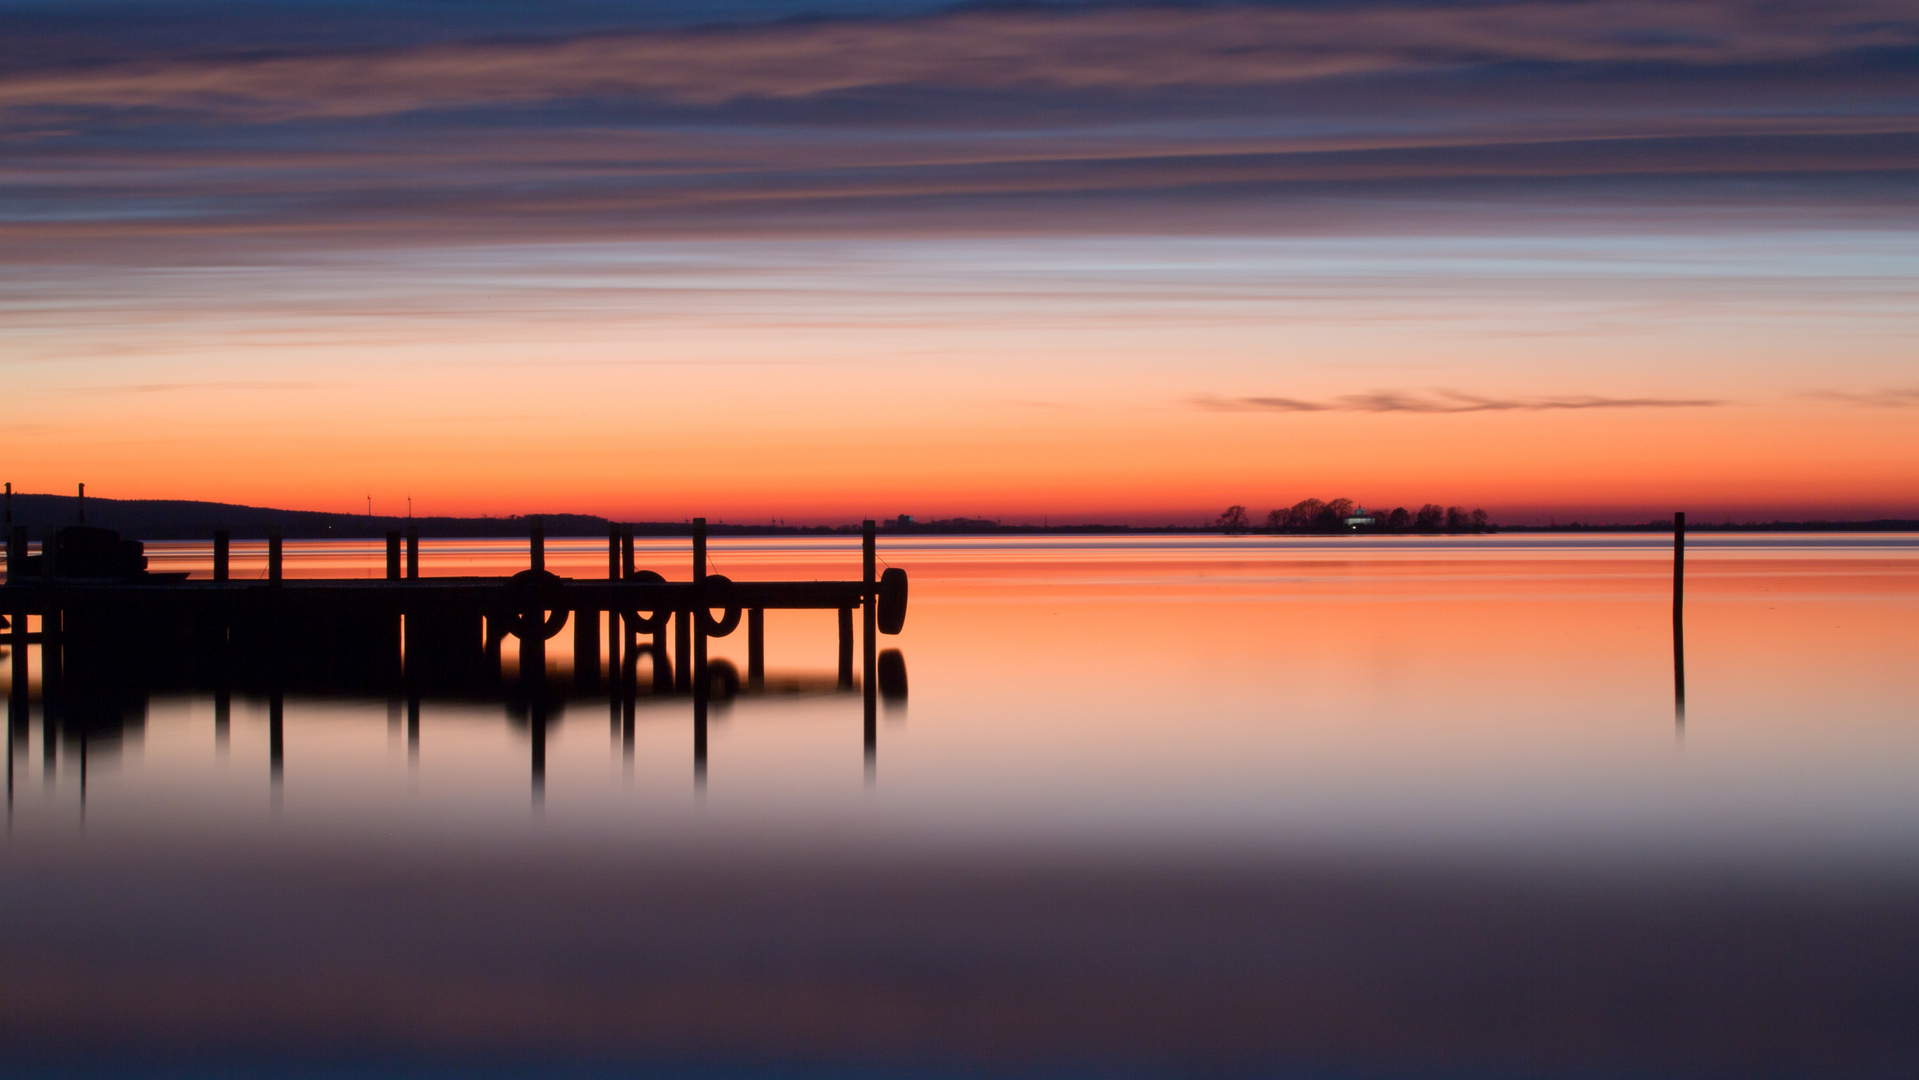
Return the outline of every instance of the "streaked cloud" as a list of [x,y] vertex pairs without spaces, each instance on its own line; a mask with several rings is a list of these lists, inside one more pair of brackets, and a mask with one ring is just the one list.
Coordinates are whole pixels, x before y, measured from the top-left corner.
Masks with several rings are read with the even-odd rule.
[[1512,411],[1532,412],[1561,410],[1710,408],[1732,404],[1727,400],[1705,398],[1615,397],[1596,395],[1569,395],[1538,397],[1495,397],[1452,390],[1437,390],[1423,393],[1400,390],[1380,390],[1319,400],[1271,396],[1254,396],[1233,398],[1197,397],[1190,400],[1194,406],[1211,411],[1270,412],[1288,413],[1329,412],[1452,414]]
[[1831,390],[1811,391],[1802,395],[1808,399],[1856,406],[1878,408],[1904,408],[1919,407],[1919,387],[1895,387],[1859,392]]
[[1910,212],[1909,175],[1919,168],[1919,113],[1910,78],[1919,25],[1908,4],[1862,0],[1815,6],[1724,0],[1689,3],[1514,1],[1488,4],[1197,5],[985,8],[661,29],[608,25],[556,37],[532,20],[518,36],[493,24],[484,40],[449,40],[444,30],[408,44],[370,29],[360,43],[334,23],[309,41],[295,15],[279,37],[153,47],[148,22],[103,9],[85,30],[35,39],[33,22],[0,23],[0,240],[28,260],[135,242],[408,245],[437,236],[531,241],[701,235],[1105,231],[1118,219],[1136,231],[1301,233],[1372,229],[1480,230],[1533,216],[1577,217],[1603,227],[1610,216],[1672,210],[1697,223],[1768,214],[1784,202],[1830,216]]
[[177,109],[259,120],[304,116],[338,117],[564,98],[645,97],[704,105],[747,98],[800,98],[886,87],[1149,92],[1171,88],[1243,88],[1395,72],[1531,64],[1731,66],[1781,63],[1864,49],[1904,48],[1919,44],[1919,24],[1906,4],[1861,0],[1801,8],[1748,0],[1677,5],[1649,0],[1577,3],[1521,2],[1448,6],[1412,3],[1296,8],[1249,5],[965,10],[908,18],[839,19],[578,37],[568,40],[437,44],[413,48],[288,55],[219,56],[31,68],[0,80],[0,108],[21,109],[96,107]]

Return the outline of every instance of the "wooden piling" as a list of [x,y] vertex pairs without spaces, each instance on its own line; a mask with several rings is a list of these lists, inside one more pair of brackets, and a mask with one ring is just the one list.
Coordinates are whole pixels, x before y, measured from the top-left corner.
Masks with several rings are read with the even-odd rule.
[[601,655],[599,611],[595,609],[578,609],[573,614],[574,632],[574,661],[576,685],[583,690],[593,690],[599,684]]
[[622,577],[632,577],[636,571],[634,543],[634,533],[632,524],[621,525],[620,545],[621,543]]
[[86,521],[85,514],[85,486],[83,482],[78,485],[77,506],[77,524],[84,525]]
[[54,527],[50,526],[45,529],[41,546],[41,567],[43,580],[51,585],[56,576],[56,531]]
[[843,691],[853,689],[853,621],[851,608],[841,606],[838,610],[838,673],[837,688]]
[[530,535],[530,568],[535,571],[541,571],[545,570],[544,545],[544,529],[542,524],[537,523],[531,526]]
[[28,531],[25,526],[10,526],[8,530],[7,543],[7,560],[6,569],[9,582],[20,583],[26,581],[26,560],[29,546]]
[[213,559],[213,581],[224,582],[230,580],[230,532],[226,530],[216,530],[214,534]]
[[399,580],[401,575],[401,533],[397,530],[389,530],[386,535],[386,580]]
[[406,575],[408,580],[418,579],[420,559],[419,552],[419,533],[417,525],[408,525],[406,535],[407,562]]
[[617,525],[609,523],[608,548],[608,580],[617,580],[621,579],[620,538],[620,531]]
[[748,663],[747,682],[750,689],[757,691],[764,689],[764,657],[765,643],[764,608],[750,608],[747,613],[748,637]]
[[268,540],[268,579],[271,584],[278,585],[283,581],[283,549],[281,529],[277,525],[270,528]]
[[674,625],[674,659],[673,666],[675,692],[690,691],[692,684],[691,659],[692,637],[690,626],[692,615],[690,611],[675,612],[672,618]]

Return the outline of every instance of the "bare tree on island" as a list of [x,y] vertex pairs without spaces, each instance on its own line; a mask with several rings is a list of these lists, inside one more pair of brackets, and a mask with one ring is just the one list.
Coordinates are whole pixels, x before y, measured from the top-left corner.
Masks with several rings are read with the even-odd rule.
[[1218,518],[1217,525],[1229,534],[1243,533],[1249,530],[1251,526],[1246,506],[1236,504],[1227,508]]

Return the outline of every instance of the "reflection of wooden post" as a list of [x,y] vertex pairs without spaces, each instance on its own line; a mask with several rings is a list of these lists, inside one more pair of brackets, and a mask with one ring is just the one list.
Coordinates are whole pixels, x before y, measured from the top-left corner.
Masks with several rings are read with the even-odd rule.
[[398,580],[401,575],[400,543],[401,535],[398,530],[389,530],[386,535],[386,580]]
[[228,746],[230,735],[231,691],[223,686],[215,692],[214,713],[216,750],[223,754]]
[[1676,712],[1679,723],[1684,722],[1685,693],[1683,626],[1684,550],[1686,517],[1684,512],[1676,512],[1674,518],[1674,555],[1673,606],[1672,610]]
[[420,554],[420,539],[417,525],[409,525],[406,533],[407,557],[406,578],[415,579],[419,578]]
[[213,580],[222,582],[230,580],[230,532],[226,530],[217,530],[214,534],[213,563]]
[[853,685],[853,622],[851,609],[843,607],[838,610],[838,690],[851,690]]
[[748,686],[756,691],[764,688],[764,653],[765,647],[764,608],[752,608],[747,612],[748,630]]
[[283,772],[284,746],[284,698],[282,692],[275,690],[271,695],[269,704],[270,740],[270,767],[273,784],[277,788],[281,783]]

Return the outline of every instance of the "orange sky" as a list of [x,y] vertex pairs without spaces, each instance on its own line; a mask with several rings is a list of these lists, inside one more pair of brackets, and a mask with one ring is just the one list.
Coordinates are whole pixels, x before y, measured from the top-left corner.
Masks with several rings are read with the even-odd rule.
[[1896,3],[1866,0],[1794,11],[1741,0],[1682,5],[1509,3],[1488,7],[944,9],[909,5],[882,19],[824,4],[818,20],[688,27],[665,15],[596,15],[563,28],[473,23],[465,36],[411,8],[335,21],[326,5],[285,4],[272,21],[198,24],[189,10],[7,24],[33,63],[0,74],[0,343],[9,422],[0,427],[0,476],[24,491],[206,499],[301,508],[458,514],[584,511],[622,518],[829,521],[899,513],[1154,523],[1345,496],[1375,506],[1463,503],[1511,520],[1691,512],[1752,517],[1919,515],[1919,231],[1909,187],[1919,150],[1908,85],[1863,58],[1907,41]]

